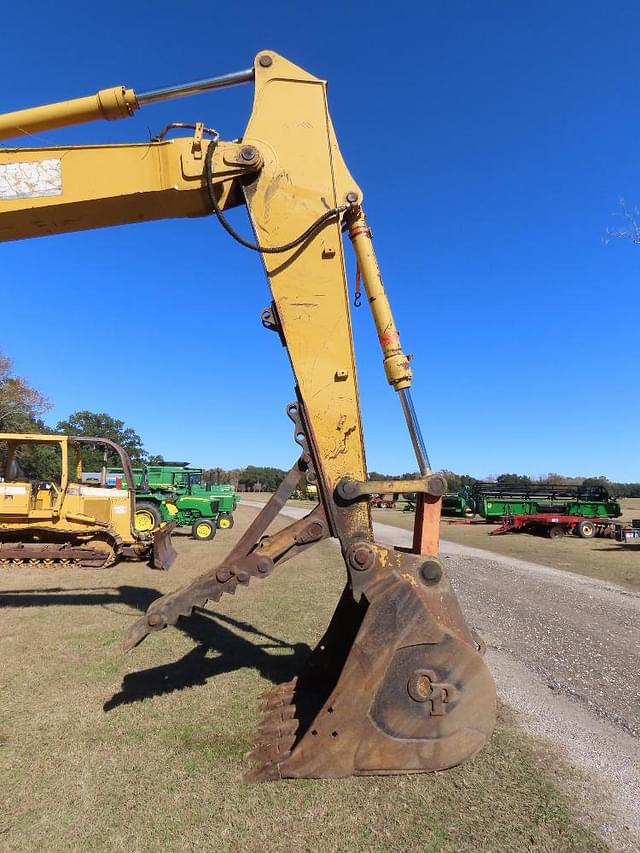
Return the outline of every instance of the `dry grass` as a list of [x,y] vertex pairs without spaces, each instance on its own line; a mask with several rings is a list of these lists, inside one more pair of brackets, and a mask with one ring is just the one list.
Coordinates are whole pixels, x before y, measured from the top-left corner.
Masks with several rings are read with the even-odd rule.
[[568,805],[548,775],[550,757],[533,742],[519,735],[504,713],[490,746],[467,765],[439,775],[294,782],[255,786],[241,784],[242,762],[256,718],[256,698],[269,684],[290,678],[327,623],[343,581],[343,568],[335,548],[325,542],[265,581],[180,625],[152,637],[127,657],[119,649],[127,626],[154,597],[177,586],[223,556],[253,513],[241,508],[236,526],[207,544],[176,536],[179,558],[170,573],[156,573],[134,562],[105,571],[0,570],[2,664],[0,711],[0,847],[5,851],[54,850],[145,850],[324,851],[599,850],[603,847],[574,821]]

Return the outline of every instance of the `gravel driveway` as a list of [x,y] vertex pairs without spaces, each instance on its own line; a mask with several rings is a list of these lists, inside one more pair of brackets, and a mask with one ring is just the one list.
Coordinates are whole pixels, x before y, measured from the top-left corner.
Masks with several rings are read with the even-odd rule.
[[[573,789],[587,814],[605,828],[605,834],[615,849],[640,850],[640,599],[640,595],[614,585],[443,540],[441,550],[446,569],[458,595],[469,623],[478,629],[487,644],[487,661],[495,677],[500,698],[517,711],[526,731],[556,743],[567,760],[583,773]],[[410,546],[412,534],[400,528],[375,522],[376,540],[383,544]],[[287,506],[282,513],[298,519],[308,510]],[[242,501],[242,505],[260,507],[258,503]]]

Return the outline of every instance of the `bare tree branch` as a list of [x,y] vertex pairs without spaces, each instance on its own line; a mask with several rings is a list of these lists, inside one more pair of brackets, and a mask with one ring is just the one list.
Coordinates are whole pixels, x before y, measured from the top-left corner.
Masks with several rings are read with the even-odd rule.
[[621,197],[618,204],[622,211],[612,215],[616,216],[623,217],[625,221],[624,227],[620,229],[613,229],[607,228],[605,242],[609,243],[611,239],[616,238],[628,239],[635,244],[640,245],[640,210],[637,206],[631,210],[626,207],[625,199]]

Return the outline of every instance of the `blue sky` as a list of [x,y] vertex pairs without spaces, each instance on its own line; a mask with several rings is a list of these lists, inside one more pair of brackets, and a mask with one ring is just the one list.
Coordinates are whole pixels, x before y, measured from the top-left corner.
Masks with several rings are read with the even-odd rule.
[[[167,2],[43,3],[5,7],[2,29],[16,35],[3,46],[1,112],[77,96],[122,83],[139,91],[248,67],[260,48],[276,50],[329,82],[330,109],[346,162],[363,190],[379,258],[406,351],[414,353],[414,398],[433,465],[484,476],[509,471],[529,473],[604,474],[617,480],[639,480],[637,366],[640,246],[603,240],[620,196],[640,205],[640,108],[637,103],[639,6],[636,2],[425,2],[421,4],[271,3],[252,6]],[[15,368],[54,402],[50,422],[84,408],[119,416],[141,434],[148,450],[201,465],[291,464],[297,453],[283,406],[293,397],[291,372],[278,340],[260,327],[259,312],[270,301],[259,259],[230,240],[212,218],[124,227],[1,245],[4,318],[0,347],[15,360]],[[144,108],[133,119],[43,133],[41,144],[142,141],[171,121],[204,121],[230,140],[241,134],[250,111],[251,85]],[[416,468],[398,404],[385,380],[366,302],[353,319],[370,468],[397,473]]]

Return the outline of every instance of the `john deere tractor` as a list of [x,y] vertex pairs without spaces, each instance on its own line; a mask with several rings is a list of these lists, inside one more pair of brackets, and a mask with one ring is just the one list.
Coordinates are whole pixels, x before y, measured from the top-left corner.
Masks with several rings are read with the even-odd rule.
[[[214,538],[218,529],[230,529],[234,524],[233,513],[237,505],[236,493],[231,485],[202,485],[202,470],[188,468],[185,462],[178,465],[150,465],[143,468],[132,468],[136,491],[136,529],[142,532],[151,532],[167,521],[174,521],[177,526],[190,526],[193,538],[205,541]],[[116,486],[126,486],[126,479],[121,469],[110,468],[109,477]]]

